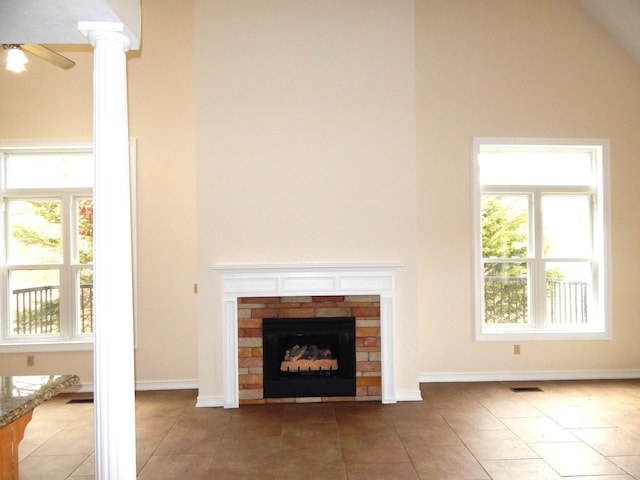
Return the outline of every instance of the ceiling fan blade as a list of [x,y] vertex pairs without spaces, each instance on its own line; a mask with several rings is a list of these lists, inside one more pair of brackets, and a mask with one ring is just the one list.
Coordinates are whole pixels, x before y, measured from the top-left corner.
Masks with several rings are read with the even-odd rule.
[[71,69],[75,64],[75,62],[52,50],[40,44],[23,44],[21,46],[23,50],[35,55],[63,69]]

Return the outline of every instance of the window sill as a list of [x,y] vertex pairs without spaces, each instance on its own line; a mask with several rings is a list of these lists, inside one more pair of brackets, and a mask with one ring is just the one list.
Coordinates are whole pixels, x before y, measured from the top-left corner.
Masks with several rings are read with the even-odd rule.
[[576,330],[572,331],[562,330],[541,330],[513,331],[498,330],[492,331],[477,332],[476,337],[476,341],[568,341],[597,340],[611,340],[611,333],[607,331],[582,331]]
[[43,352],[55,352],[78,351],[89,351],[93,350],[93,340],[83,340],[81,341],[40,342],[13,342],[0,344],[0,354],[5,353],[20,353]]

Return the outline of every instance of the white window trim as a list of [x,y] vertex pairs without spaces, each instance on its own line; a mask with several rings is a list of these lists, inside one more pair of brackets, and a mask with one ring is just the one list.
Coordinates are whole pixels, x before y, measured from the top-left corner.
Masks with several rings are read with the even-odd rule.
[[[67,351],[84,351],[93,350],[93,334],[88,335],[80,335],[72,339],[23,339],[6,341],[0,338],[0,353],[56,352]],[[137,143],[135,139],[129,139],[129,144],[131,199],[132,257],[133,293],[134,348],[137,348],[137,252]],[[0,149],[4,151],[24,152],[31,152],[39,150],[47,151],[77,149],[93,149],[93,139],[0,139]],[[0,291],[4,292],[5,285],[0,277]]]
[[[475,137],[473,141],[472,170],[471,180],[472,184],[473,239],[472,243],[473,255],[473,293],[474,297],[473,318],[476,341],[594,340],[611,340],[612,334],[610,296],[610,272],[611,268],[610,241],[610,219],[609,156],[610,148],[608,139],[551,138],[485,137]],[[595,332],[591,329],[582,331],[573,326],[570,332],[556,327],[552,330],[527,326],[502,330],[497,329],[489,330],[483,328],[482,291],[479,287],[482,283],[482,248],[478,240],[481,236],[481,220],[478,202],[480,197],[479,172],[478,158],[481,145],[564,146],[568,145],[583,146],[594,146],[602,148],[602,161],[599,165],[598,179],[600,183],[597,187],[599,197],[597,219],[603,226],[603,245],[598,247],[600,264],[604,263],[604,268],[600,268],[598,272],[599,280],[598,285],[594,285],[594,289],[602,288],[598,293],[599,301],[597,308],[601,329]]]

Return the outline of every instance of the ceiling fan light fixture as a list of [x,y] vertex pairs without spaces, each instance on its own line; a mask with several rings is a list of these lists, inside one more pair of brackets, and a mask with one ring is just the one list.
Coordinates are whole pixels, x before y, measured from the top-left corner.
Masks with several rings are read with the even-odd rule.
[[19,45],[3,45],[4,48],[8,50],[6,60],[6,70],[17,72],[21,72],[26,70],[25,64],[29,61]]

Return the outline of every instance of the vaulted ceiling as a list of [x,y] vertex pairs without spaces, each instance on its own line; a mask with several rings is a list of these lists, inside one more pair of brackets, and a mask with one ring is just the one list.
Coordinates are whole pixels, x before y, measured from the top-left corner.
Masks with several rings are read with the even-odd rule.
[[605,30],[640,64],[640,0],[579,0],[582,7],[600,23]]
[[[78,29],[78,22],[109,22],[124,23],[125,32],[133,40],[132,48],[137,50],[140,38],[140,0],[1,0],[0,5],[0,43],[86,44],[86,38]],[[581,6],[640,64],[640,0],[578,0]]]

